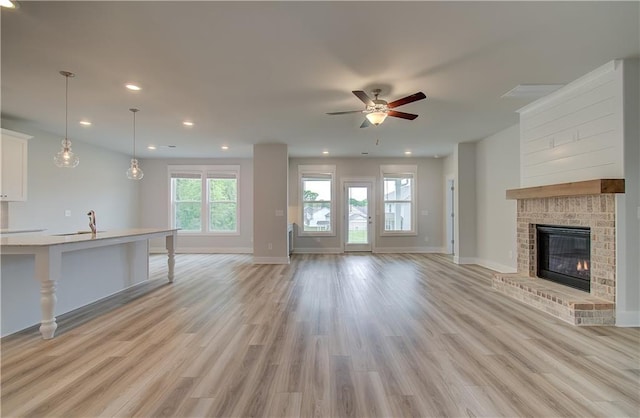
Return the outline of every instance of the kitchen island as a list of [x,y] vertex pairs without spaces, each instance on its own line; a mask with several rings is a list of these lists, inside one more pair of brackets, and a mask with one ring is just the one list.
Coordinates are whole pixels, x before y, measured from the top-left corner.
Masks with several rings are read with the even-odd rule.
[[[40,333],[44,339],[53,338],[57,326],[55,315],[67,312],[110,295],[148,279],[149,239],[165,237],[168,260],[168,279],[171,283],[174,277],[175,251],[177,229],[152,229],[146,228],[103,232],[54,235],[7,236],[0,238],[0,249],[2,257],[2,336],[6,335],[34,324],[34,304],[40,307]],[[39,286],[34,288],[34,276]],[[57,307],[59,297],[63,303]],[[41,296],[37,304],[37,293]]]

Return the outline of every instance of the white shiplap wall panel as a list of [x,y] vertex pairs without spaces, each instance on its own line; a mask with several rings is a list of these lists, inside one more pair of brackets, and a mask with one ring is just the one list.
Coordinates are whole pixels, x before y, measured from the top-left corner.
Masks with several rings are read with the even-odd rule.
[[525,132],[525,141],[533,140],[552,135],[569,130],[576,132],[583,124],[591,123],[615,114],[616,106],[616,97],[609,97],[599,101],[583,107],[577,108],[572,112],[557,118],[547,123]]
[[546,107],[539,108],[531,112],[525,123],[524,128],[528,131],[545,124],[552,120],[572,113],[576,110],[593,104],[606,98],[615,96],[615,80],[612,73],[602,75],[602,78],[592,80],[583,84],[580,89],[575,89],[565,95],[563,100]]
[[[597,153],[606,149],[616,149],[613,145],[617,133],[611,129],[611,131],[599,134],[592,140],[576,140],[563,143],[556,142],[553,148],[548,142],[545,149],[534,152],[527,153],[527,166],[529,167],[545,163],[551,161],[565,158],[573,156],[582,156],[585,158],[591,158],[588,154]],[[550,149],[550,153],[546,151]]]
[[528,187],[601,178],[623,178],[622,79],[622,61],[612,61],[549,95],[520,110],[521,148],[521,187]]
[[[569,171],[552,173],[536,176],[532,176],[529,183],[533,186],[526,186],[529,187],[534,187],[538,185],[547,185],[564,183],[584,181],[585,178],[592,179],[593,166],[588,168],[574,169]],[[612,175],[607,175],[608,172],[612,172],[610,165],[607,165],[599,167],[603,174],[598,176],[601,178],[616,178]],[[559,183],[557,180],[558,178],[563,178]],[[606,171],[608,167],[610,171]]]
[[611,175],[601,178],[612,178],[609,176],[615,174],[613,171],[617,154],[615,148],[609,147],[596,151],[549,160],[536,164],[531,164],[526,167],[529,177],[536,177],[548,174],[557,174],[579,170],[587,170],[591,167],[608,167],[603,170]]

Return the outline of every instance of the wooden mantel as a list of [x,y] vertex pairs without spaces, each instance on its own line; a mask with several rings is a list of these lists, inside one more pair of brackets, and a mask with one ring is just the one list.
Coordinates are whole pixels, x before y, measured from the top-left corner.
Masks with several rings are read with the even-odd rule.
[[606,194],[619,193],[624,193],[625,189],[625,179],[598,179],[585,181],[524,188],[516,189],[511,189],[506,191],[506,198],[512,200],[559,197]]

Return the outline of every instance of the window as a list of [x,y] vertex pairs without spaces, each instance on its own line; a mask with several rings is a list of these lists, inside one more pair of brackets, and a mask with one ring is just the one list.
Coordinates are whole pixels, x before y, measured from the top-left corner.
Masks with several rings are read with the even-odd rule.
[[416,187],[416,178],[417,166],[381,166],[381,174],[383,186],[383,204],[384,222],[383,235],[414,235],[417,233],[415,225],[416,199],[415,193]]
[[335,166],[304,166],[297,166],[300,178],[301,222],[300,235],[335,235],[335,209],[334,188]]
[[171,226],[187,233],[222,234],[239,234],[239,205],[238,198],[239,166],[169,166],[171,211]]
[[237,198],[237,178],[233,175],[227,175],[220,173],[208,173],[207,178],[207,186],[209,193],[209,206],[208,210],[209,218],[209,232],[237,232],[238,205]]

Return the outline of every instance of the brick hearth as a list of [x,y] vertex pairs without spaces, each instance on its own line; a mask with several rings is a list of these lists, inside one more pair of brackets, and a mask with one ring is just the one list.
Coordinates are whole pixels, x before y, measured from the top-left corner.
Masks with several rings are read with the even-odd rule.
[[[518,198],[517,211],[517,274],[495,274],[493,281],[493,288],[499,291],[575,325],[615,325],[616,256],[615,249],[615,194],[598,194],[597,195],[533,198]],[[538,278],[536,270],[536,227],[539,224],[562,226],[579,226],[591,228],[591,293],[585,292]]]

